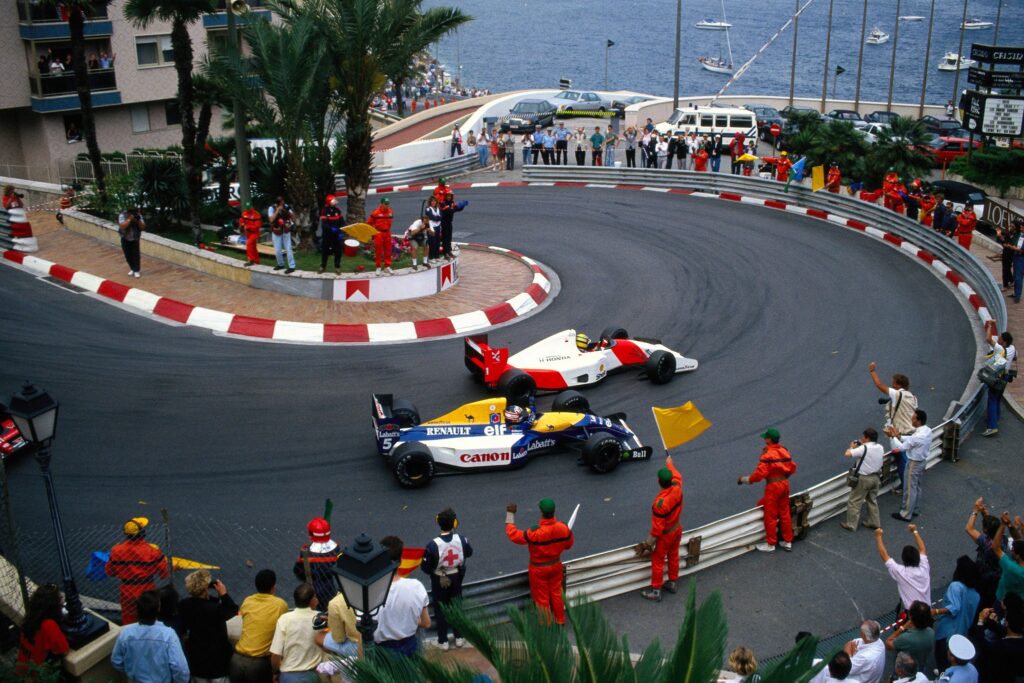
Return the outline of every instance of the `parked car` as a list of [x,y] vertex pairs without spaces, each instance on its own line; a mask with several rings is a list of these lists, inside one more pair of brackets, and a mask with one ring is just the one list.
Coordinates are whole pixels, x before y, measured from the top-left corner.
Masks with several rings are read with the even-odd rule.
[[[941,136],[931,143],[922,147],[922,151],[932,158],[934,167],[945,167],[955,159],[966,154],[970,146],[970,142],[967,138]],[[981,139],[975,139],[973,146],[975,150],[981,148],[982,144]]]
[[879,134],[884,130],[888,130],[889,126],[884,123],[865,122],[866,125],[858,126],[854,129],[861,133],[867,143],[874,144],[878,141]]
[[955,211],[962,211],[966,203],[971,203],[979,220],[983,219],[986,194],[982,189],[965,183],[949,180],[938,180],[931,183],[932,187],[942,192],[946,200],[952,202]]
[[816,109],[811,107],[789,105],[781,110],[780,114],[783,118],[788,120],[793,113],[802,113],[813,112],[819,115],[822,119],[826,118]]
[[547,100],[559,111],[569,110],[574,111],[607,111],[612,105],[595,92],[591,91],[565,90]]
[[772,138],[770,131],[772,125],[777,123],[780,127],[784,127],[785,121],[780,112],[775,108],[768,105],[758,104],[746,104],[741,107],[747,109],[755,113],[757,117],[758,131],[758,137],[764,141],[770,141]]
[[900,115],[890,111],[877,110],[868,114],[863,117],[865,121],[875,123],[891,124],[894,119]]
[[499,119],[499,127],[502,132],[522,133],[533,132],[538,124],[542,127],[552,126],[556,109],[549,101],[541,99],[526,99],[518,102],[512,107],[509,114]]
[[624,115],[624,111],[628,106],[653,99],[651,96],[634,95],[632,96],[622,97],[614,99],[611,102],[610,111],[614,111],[620,117]]
[[852,122],[859,122],[864,120],[859,113],[853,110],[841,109],[834,109],[825,116],[832,120],[838,120]]
[[949,135],[954,131],[961,128],[961,122],[951,119],[940,119],[931,115],[927,115],[918,119],[925,127],[929,131],[938,133],[940,135]]

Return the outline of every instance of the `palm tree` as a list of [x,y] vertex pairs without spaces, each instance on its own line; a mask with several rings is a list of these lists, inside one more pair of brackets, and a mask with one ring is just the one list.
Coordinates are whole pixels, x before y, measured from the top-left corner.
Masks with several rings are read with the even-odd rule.
[[214,10],[214,0],[127,0],[124,9],[125,16],[139,27],[146,27],[154,21],[170,21],[172,25],[171,40],[178,83],[178,101],[180,112],[182,136],[182,151],[189,206],[189,215],[194,237],[197,243],[202,239],[200,220],[201,188],[202,179],[199,152],[204,141],[198,138],[194,106],[193,65],[193,47],[188,31],[188,26]]
[[870,189],[880,186],[881,180],[891,167],[903,178],[916,177],[927,175],[931,167],[931,158],[920,150],[929,143],[929,135],[921,122],[908,117],[896,116],[890,122],[888,128],[880,132],[877,142],[869,148],[869,152],[864,159],[864,175],[865,185]]
[[372,161],[372,131],[369,112],[373,98],[383,87],[388,73],[400,73],[395,65],[411,63],[415,55],[471,18],[455,8],[437,7],[422,11],[422,0],[307,0],[302,5],[322,16],[326,42],[331,55],[333,76],[339,86],[338,91],[344,116],[346,149],[344,169],[347,189],[347,217],[349,221],[362,221],[365,216],[365,199],[370,180]]
[[[480,653],[494,668],[503,683],[582,683],[594,681],[614,681],[618,683],[708,683],[716,680],[723,659],[727,636],[727,625],[720,595],[713,592],[698,608],[695,583],[691,581],[683,620],[674,647],[664,652],[657,641],[648,646],[634,663],[627,639],[616,634],[604,616],[599,606],[585,598],[572,600],[568,606],[568,621],[571,626],[572,643],[566,629],[541,618],[536,608],[510,609],[506,616],[508,623],[478,608],[455,602],[445,613],[449,621]],[[395,658],[377,649],[364,659],[350,661],[347,672],[354,683],[382,683],[426,681],[432,683],[470,682],[475,673],[463,667],[448,668],[421,658]],[[834,652],[817,665],[812,665],[818,639],[811,637],[804,639],[780,661],[762,673],[762,683],[806,683],[827,664]]]
[[72,49],[72,64],[77,94],[79,99],[82,122],[82,132],[85,140],[97,190],[103,202],[106,197],[106,189],[105,176],[101,161],[101,154],[96,136],[95,121],[92,105],[91,89],[85,52],[84,22],[87,13],[92,13],[107,6],[111,0],[43,0],[43,4],[53,6],[61,5],[66,12]]
[[217,54],[206,70],[229,96],[240,99],[250,120],[276,138],[283,149],[287,169],[286,178],[287,195],[295,209],[305,245],[311,243],[310,218],[317,201],[315,193],[322,159],[330,159],[329,141],[341,115],[331,90],[329,53],[321,29],[320,18],[303,6],[281,4],[274,7],[283,23],[275,24],[258,19],[250,19],[241,30],[251,53],[247,57],[232,49]]

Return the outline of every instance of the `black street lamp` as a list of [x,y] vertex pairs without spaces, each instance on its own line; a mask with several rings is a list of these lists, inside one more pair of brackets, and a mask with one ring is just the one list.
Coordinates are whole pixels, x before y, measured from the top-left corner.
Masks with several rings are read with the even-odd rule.
[[27,381],[20,391],[11,397],[9,411],[20,432],[35,448],[35,456],[43,475],[54,533],[61,567],[66,606],[68,614],[62,627],[71,647],[77,649],[109,630],[109,623],[83,610],[79,593],[72,574],[71,565],[66,546],[50,465],[52,444],[55,438],[59,404],[44,390],[40,390]]
[[356,538],[354,544],[345,548],[339,557],[333,569],[338,586],[348,604],[360,618],[357,624],[365,648],[372,644],[376,623],[373,617],[385,602],[395,573],[400,563],[389,558],[388,550],[363,533]]

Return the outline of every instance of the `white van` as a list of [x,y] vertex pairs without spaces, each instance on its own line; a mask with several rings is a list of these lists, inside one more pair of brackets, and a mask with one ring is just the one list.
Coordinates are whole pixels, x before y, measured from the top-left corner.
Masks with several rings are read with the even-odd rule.
[[686,109],[676,109],[667,121],[655,125],[655,129],[662,134],[689,133],[694,131],[698,136],[720,134],[724,140],[734,137],[738,133],[743,133],[746,139],[757,139],[757,121],[755,113],[747,109],[728,107],[697,107]]

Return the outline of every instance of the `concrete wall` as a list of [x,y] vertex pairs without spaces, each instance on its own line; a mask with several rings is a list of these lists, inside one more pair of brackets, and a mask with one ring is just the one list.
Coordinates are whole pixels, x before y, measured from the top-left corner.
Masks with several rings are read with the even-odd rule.
[[0,109],[29,106],[30,88],[23,44],[19,34],[19,28],[17,10],[14,0],[0,4],[0,54],[0,73],[4,74],[4,83],[0,90]]

